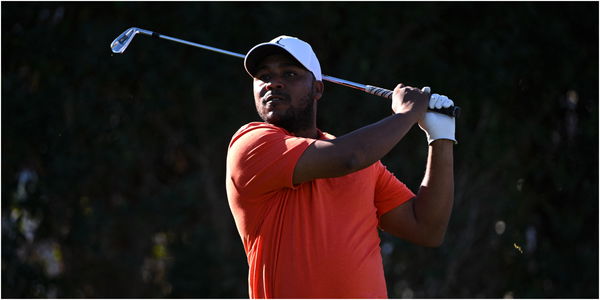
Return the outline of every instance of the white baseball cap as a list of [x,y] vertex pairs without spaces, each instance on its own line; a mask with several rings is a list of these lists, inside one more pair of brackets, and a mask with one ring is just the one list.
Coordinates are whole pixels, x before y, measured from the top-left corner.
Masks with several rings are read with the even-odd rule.
[[303,66],[312,73],[317,81],[322,81],[322,76],[320,64],[311,46],[307,43],[295,37],[282,35],[268,42],[259,44],[253,47],[247,54],[244,61],[244,65],[247,72],[253,77],[256,72],[257,65],[261,60],[267,56],[284,50],[294,58]]

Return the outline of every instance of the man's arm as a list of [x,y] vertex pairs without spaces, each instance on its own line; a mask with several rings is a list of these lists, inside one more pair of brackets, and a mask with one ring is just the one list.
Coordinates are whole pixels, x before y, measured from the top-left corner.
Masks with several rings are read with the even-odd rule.
[[437,139],[430,144],[425,175],[420,188],[416,197],[381,216],[380,225],[383,230],[393,235],[422,246],[437,247],[443,242],[446,230],[452,209],[454,196],[453,155],[453,141],[444,139]]
[[293,183],[298,184],[318,178],[328,178],[342,176],[364,168],[378,161],[392,149],[418,120],[422,118],[427,106],[429,94],[412,87],[406,87],[400,84],[395,88],[392,103],[392,109],[396,114],[386,118],[376,123],[364,127],[333,140],[317,140],[307,148],[298,161],[294,170]]
[[[426,134],[429,145],[427,164],[424,178],[416,198],[404,204],[381,216],[381,228],[396,236],[400,237],[420,245],[433,247],[438,246],[443,242],[453,204],[454,185],[453,166],[453,146],[456,141],[455,136],[455,118],[427,111],[424,118],[419,121],[419,125]],[[451,107],[454,103],[448,97],[434,93],[430,98],[429,108]]]

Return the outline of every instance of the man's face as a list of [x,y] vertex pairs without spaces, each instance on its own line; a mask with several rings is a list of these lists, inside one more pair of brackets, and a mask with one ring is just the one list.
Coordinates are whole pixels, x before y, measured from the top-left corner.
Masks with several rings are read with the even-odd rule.
[[281,54],[277,54],[268,56],[259,63],[253,83],[253,88],[256,108],[259,115],[265,122],[281,127],[291,132],[307,128],[313,125],[316,117],[314,113],[314,101],[321,97],[322,89],[322,83],[314,80],[313,74],[309,71],[297,65],[297,62],[285,55]]

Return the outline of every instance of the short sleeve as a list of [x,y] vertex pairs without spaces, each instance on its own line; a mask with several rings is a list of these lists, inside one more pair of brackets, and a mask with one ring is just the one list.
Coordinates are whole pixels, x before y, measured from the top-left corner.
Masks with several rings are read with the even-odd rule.
[[415,194],[403,183],[392,174],[381,162],[377,162],[376,165],[378,173],[374,199],[377,210],[377,216],[378,218],[405,202],[415,197]]
[[228,174],[238,193],[253,196],[262,195],[283,188],[293,188],[293,174],[296,163],[308,146],[316,140],[292,136],[285,131],[274,126],[265,124],[250,126],[241,129],[233,138],[230,144],[227,157],[227,166]]

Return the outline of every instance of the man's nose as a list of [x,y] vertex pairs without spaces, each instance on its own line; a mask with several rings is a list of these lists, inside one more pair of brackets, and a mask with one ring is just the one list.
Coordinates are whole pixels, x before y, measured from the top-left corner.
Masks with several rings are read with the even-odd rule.
[[279,79],[273,78],[273,79],[269,81],[266,85],[266,89],[268,90],[279,89],[283,88],[283,84]]

